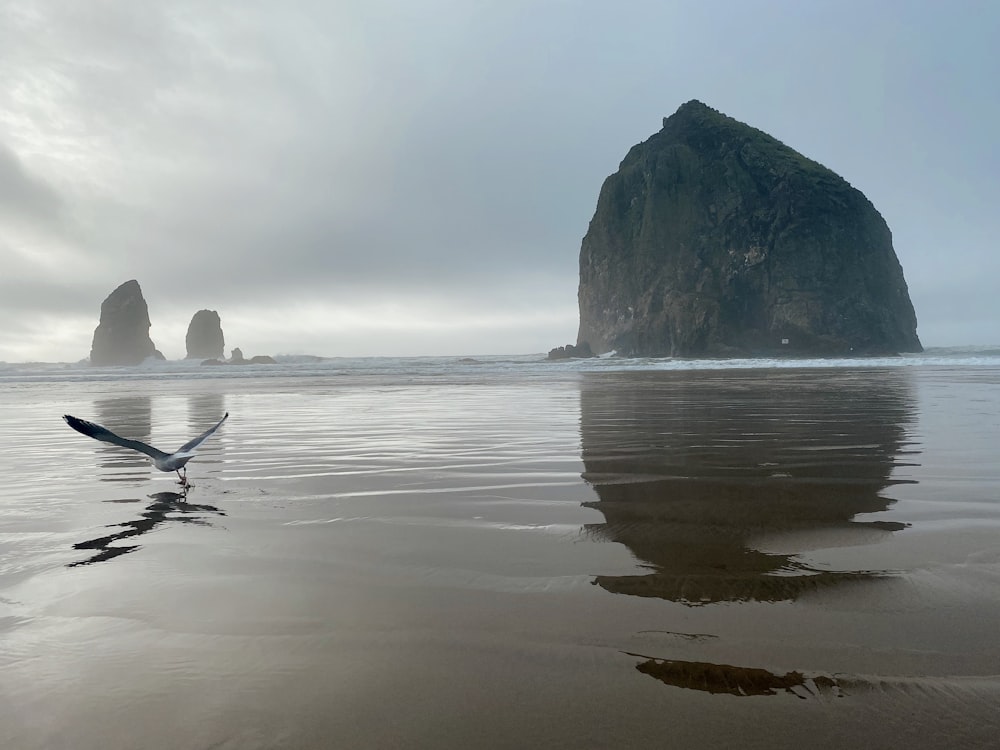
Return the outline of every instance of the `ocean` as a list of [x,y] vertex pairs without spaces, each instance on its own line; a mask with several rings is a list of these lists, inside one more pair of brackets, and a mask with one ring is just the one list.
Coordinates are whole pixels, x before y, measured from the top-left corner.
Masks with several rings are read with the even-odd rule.
[[[847,360],[633,360],[617,358],[547,362],[544,356],[328,359],[286,356],[273,366],[201,367],[191,362],[159,362],[132,368],[90,368],[83,364],[0,364],[0,747],[9,750],[140,748],[568,748],[997,747],[1000,674],[1000,350],[967,348],[888,358]],[[72,414],[169,451],[211,426],[228,410],[230,418],[188,465],[189,491],[134,452],[88,439],[65,426],[61,415]]]

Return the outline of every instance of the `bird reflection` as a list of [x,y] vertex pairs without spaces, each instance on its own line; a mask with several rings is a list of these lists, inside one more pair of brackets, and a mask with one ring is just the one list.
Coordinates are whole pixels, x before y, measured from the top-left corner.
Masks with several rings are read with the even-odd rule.
[[187,503],[187,492],[180,493],[167,491],[155,493],[148,496],[153,502],[148,504],[137,519],[107,526],[106,528],[121,530],[90,540],[74,544],[72,548],[80,550],[96,550],[95,554],[84,560],[69,564],[67,567],[74,567],[107,561],[139,549],[141,545],[115,545],[118,542],[140,536],[169,521],[209,526],[213,524],[205,518],[206,514],[210,515],[225,516],[224,512],[212,505]]
[[612,592],[663,598],[692,605],[735,600],[786,601],[818,588],[881,576],[881,571],[857,570],[833,571],[812,567],[803,555],[770,553],[761,541],[800,553],[811,549],[875,543],[906,525],[882,521],[857,522],[856,515],[885,511],[893,501],[882,492],[897,481],[891,476],[906,454],[907,426],[913,419],[912,397],[905,373],[894,371],[844,372],[824,370],[770,371],[628,373],[588,376],[581,385],[581,437],[585,479],[595,490],[599,500],[586,504],[602,512],[607,522],[587,527],[591,534],[625,544],[649,571],[646,575],[597,576],[595,583]]

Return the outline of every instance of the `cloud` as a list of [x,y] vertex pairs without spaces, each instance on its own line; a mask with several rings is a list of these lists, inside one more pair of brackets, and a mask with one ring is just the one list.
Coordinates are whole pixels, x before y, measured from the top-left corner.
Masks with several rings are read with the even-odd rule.
[[[460,0],[266,3],[261,1],[59,3],[8,1],[0,9],[0,210],[17,224],[0,246],[7,273],[0,277],[0,310],[16,318],[45,308],[93,324],[102,298],[126,278],[140,280],[156,325],[178,329],[202,306],[251,318],[292,320],[299,304],[320,304],[331,321],[381,320],[357,340],[384,354],[413,340],[412,317],[440,321],[437,340],[429,328],[419,336],[428,353],[450,347],[459,335],[443,321],[469,319],[468,338],[484,335],[472,320],[506,321],[492,332],[534,348],[542,335],[552,347],[575,338],[577,255],[602,183],[633,144],[656,132],[662,117],[693,96],[769,132],[835,170],[868,194],[890,225],[915,300],[932,298],[934,289],[985,259],[999,227],[988,208],[996,167],[991,124],[1000,114],[985,92],[1000,73],[992,48],[997,12],[984,12],[974,29],[957,23],[960,13],[937,9],[867,8],[859,26],[858,11],[832,4],[767,3],[720,13],[700,3],[636,2],[626,11],[606,3],[467,3]],[[342,354],[337,324],[319,324],[318,317],[287,332],[319,353]],[[918,314],[922,327],[948,312],[935,304]],[[960,247],[956,261],[942,268],[940,251]],[[38,336],[36,350],[57,357],[50,345]]]
[[25,168],[17,154],[0,141],[0,216],[5,222],[26,221],[36,225],[56,224],[61,220],[65,207],[64,201],[57,191],[42,179],[32,174]]

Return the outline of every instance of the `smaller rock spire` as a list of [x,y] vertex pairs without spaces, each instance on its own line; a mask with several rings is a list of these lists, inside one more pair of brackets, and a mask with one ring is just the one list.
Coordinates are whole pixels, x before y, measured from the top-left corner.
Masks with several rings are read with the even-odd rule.
[[195,313],[190,323],[186,336],[186,359],[200,359],[223,358],[225,342],[220,317],[217,311],[202,309]]

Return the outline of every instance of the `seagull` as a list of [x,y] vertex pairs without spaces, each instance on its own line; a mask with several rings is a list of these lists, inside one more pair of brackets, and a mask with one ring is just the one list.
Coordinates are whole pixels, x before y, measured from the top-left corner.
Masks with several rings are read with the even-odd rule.
[[186,488],[189,486],[186,474],[186,464],[194,455],[199,446],[220,427],[230,415],[227,411],[223,418],[215,425],[197,437],[184,444],[175,452],[169,454],[140,441],[123,438],[100,425],[69,415],[64,415],[63,418],[70,427],[79,432],[94,439],[138,451],[150,457],[155,467],[161,471],[168,472],[173,471],[177,472],[181,485]]

